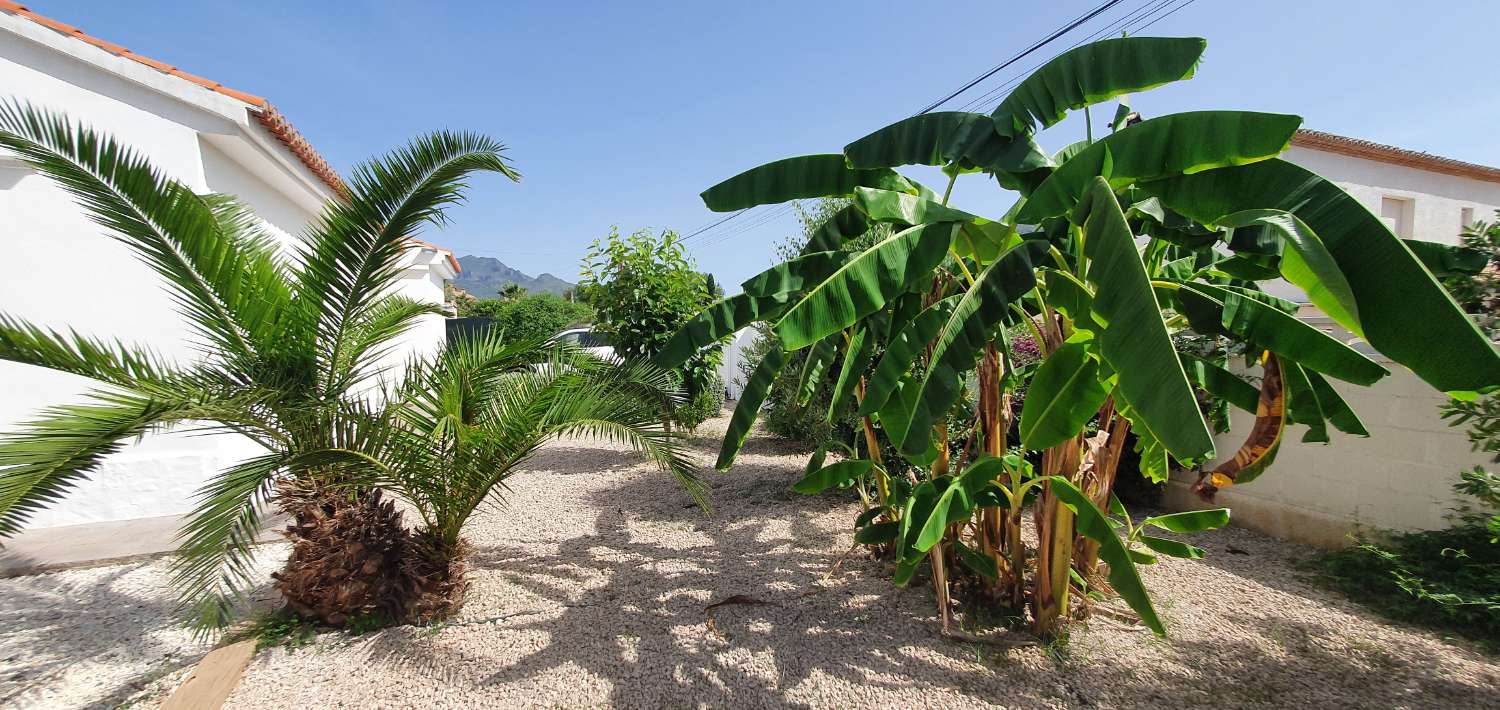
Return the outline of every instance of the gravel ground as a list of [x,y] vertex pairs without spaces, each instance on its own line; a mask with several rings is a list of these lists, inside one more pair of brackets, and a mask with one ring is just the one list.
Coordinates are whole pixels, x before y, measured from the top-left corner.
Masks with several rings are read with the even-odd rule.
[[[660,473],[623,452],[589,442],[564,442],[548,447],[515,482],[505,507],[482,512],[466,532],[476,551],[469,601],[458,618],[436,627],[392,629],[359,637],[326,633],[308,647],[262,651],[227,704],[231,708],[664,706],[963,707],[1285,707],[1292,705],[1407,707],[1500,707],[1500,660],[1429,633],[1385,623],[1339,597],[1301,582],[1293,563],[1310,551],[1234,528],[1194,537],[1209,553],[1204,561],[1167,560],[1144,573],[1173,636],[1161,642],[1142,629],[1099,617],[1079,627],[1066,647],[1007,649],[946,639],[938,634],[930,587],[892,588],[887,564],[856,553],[824,579],[848,549],[857,503],[836,496],[802,497],[788,490],[805,458],[756,436],[731,474],[711,474],[716,514],[706,518]],[[121,698],[204,651],[168,621],[161,562],[1,581],[0,705],[75,706]],[[725,419],[701,428],[703,457],[712,460]]]

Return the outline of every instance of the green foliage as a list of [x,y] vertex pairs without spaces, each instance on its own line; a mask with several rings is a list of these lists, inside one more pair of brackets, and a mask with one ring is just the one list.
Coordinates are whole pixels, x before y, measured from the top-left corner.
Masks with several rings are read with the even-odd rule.
[[1483,256],[1487,267],[1476,273],[1455,273],[1443,279],[1442,284],[1465,311],[1473,317],[1481,329],[1493,340],[1500,336],[1500,211],[1496,211],[1496,221],[1479,221],[1465,227],[1460,236],[1460,246],[1474,251]]
[[586,304],[567,301],[553,294],[524,295],[515,300],[488,299],[460,305],[459,317],[485,317],[493,319],[493,328],[502,332],[507,340],[545,340],[563,330],[588,324],[594,319],[594,310]]
[[[716,298],[709,282],[688,255],[676,233],[667,229],[657,236],[645,229],[624,237],[613,227],[607,239],[594,241],[583,261],[581,287],[596,316],[596,328],[608,334],[617,354],[625,358],[651,359],[663,351],[674,335]],[[688,400],[712,388],[722,357],[722,343],[708,343],[678,366]],[[711,401],[705,400],[688,413],[709,413]],[[702,420],[683,419],[682,424],[693,428]]]
[[1318,581],[1346,593],[1352,599],[1396,620],[1425,625],[1477,640],[1493,652],[1500,652],[1500,545],[1492,543],[1493,533],[1478,521],[1469,521],[1445,530],[1395,534],[1382,541],[1365,541],[1351,548],[1319,555],[1313,562]]
[[350,422],[360,408],[356,386],[376,375],[395,338],[437,308],[388,293],[413,238],[426,226],[443,222],[445,207],[463,201],[470,175],[489,171],[518,180],[501,143],[476,133],[438,132],[352,169],[345,196],[327,204],[290,255],[277,252],[278,241],[248,209],[226,195],[200,195],[160,172],[137,152],[64,117],[12,103],[0,108],[0,145],[70,193],[97,224],[161,276],[204,358],[176,367],[147,350],[61,334],[11,318],[0,318],[0,358],[77,374],[101,383],[81,404],[53,407],[25,426],[0,436],[0,534],[13,534],[33,512],[63,497],[81,480],[97,471],[104,456],[145,435],[189,425],[197,432],[236,432],[259,444],[268,452],[222,471],[204,485],[182,531],[172,580],[198,628],[221,628],[231,620],[242,590],[255,582],[248,560],[278,483],[335,484],[368,462],[368,432]]

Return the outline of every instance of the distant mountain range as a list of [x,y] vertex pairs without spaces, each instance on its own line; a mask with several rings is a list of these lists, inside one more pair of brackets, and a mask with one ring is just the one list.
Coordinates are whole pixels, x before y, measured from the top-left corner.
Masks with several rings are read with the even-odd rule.
[[495,258],[471,255],[459,257],[462,272],[453,284],[478,298],[495,298],[502,288],[512,283],[518,284],[532,294],[549,293],[560,295],[576,285],[548,273],[533,277],[509,266]]

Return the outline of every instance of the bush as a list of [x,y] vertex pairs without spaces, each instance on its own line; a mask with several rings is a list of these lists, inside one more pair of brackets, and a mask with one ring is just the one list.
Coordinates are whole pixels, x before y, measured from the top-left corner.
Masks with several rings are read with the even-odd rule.
[[[648,358],[655,355],[678,330],[714,300],[716,285],[704,274],[699,272],[674,231],[666,230],[658,236],[645,229],[626,237],[613,228],[605,240],[595,240],[583,261],[581,291],[597,313],[597,329],[609,334],[616,352],[625,358]],[[722,361],[722,344],[703,349],[679,369],[688,403],[679,414],[679,423],[692,429],[704,419],[700,414],[718,410],[713,404],[715,395],[722,403],[722,382],[717,382],[717,371]],[[707,391],[709,398],[699,397]]]
[[594,312],[588,305],[564,300],[553,294],[539,294],[512,300],[487,299],[470,303],[461,308],[459,315],[463,317],[487,317],[493,319],[493,328],[502,330],[507,341],[546,339],[565,329],[587,324],[593,320]]
[[704,421],[719,415],[723,409],[724,401],[724,385],[722,379],[714,374],[709,385],[690,397],[678,410],[678,420],[681,424],[690,428],[695,428]]

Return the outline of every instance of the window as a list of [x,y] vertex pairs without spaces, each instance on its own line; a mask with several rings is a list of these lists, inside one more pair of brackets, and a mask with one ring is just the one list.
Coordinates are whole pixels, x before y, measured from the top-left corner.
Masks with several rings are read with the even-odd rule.
[[1380,216],[1393,233],[1402,238],[1411,238],[1413,233],[1414,205],[1414,200],[1406,198],[1388,197],[1382,197]]
[[1460,212],[1460,230],[1466,229],[1474,223],[1474,209],[1470,207],[1463,207]]

